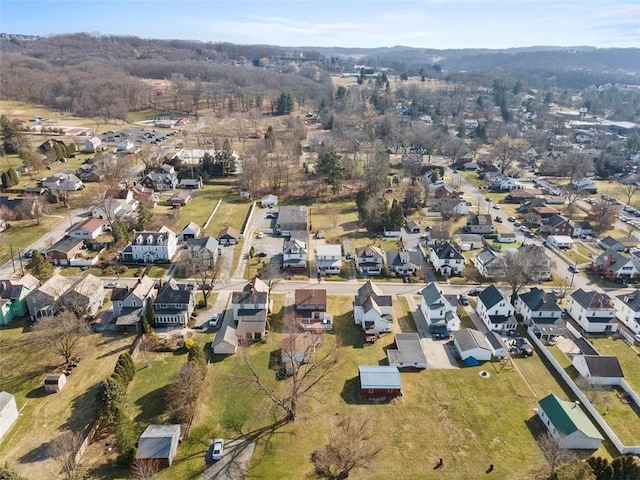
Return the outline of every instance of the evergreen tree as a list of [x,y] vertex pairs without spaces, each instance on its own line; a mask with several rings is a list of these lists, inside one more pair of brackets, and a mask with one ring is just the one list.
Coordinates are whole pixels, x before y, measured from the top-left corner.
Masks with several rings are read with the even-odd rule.
[[9,176],[7,172],[2,172],[2,174],[0,174],[0,179],[2,186],[2,188],[6,189],[10,187],[10,181]]
[[276,113],[280,115],[290,114],[294,108],[294,102],[292,94],[289,92],[282,92],[279,97],[276,104]]
[[340,86],[337,88],[336,95],[336,100],[341,101],[339,100],[344,100],[347,94],[347,90],[346,87],[342,86]]
[[141,201],[136,209],[137,217],[136,228],[139,230],[144,230],[151,220],[153,214]]
[[118,245],[122,245],[129,242],[132,234],[125,224],[120,220],[116,220],[112,226],[112,234],[114,238],[114,242]]
[[390,209],[388,219],[388,223],[387,227],[395,229],[400,227],[404,224],[405,220],[404,215],[402,208],[396,199],[394,199]]
[[318,169],[319,174],[326,178],[327,183],[331,186],[332,192],[334,194],[338,192],[340,188],[345,169],[342,160],[342,156],[333,150],[322,152],[319,156]]
[[146,317],[147,323],[152,326],[155,326],[155,311],[152,299],[148,298],[147,301],[147,306],[145,315]]
[[30,260],[27,265],[27,269],[29,270],[32,275],[42,282],[44,282],[53,276],[54,272],[54,268],[52,264],[46,259],[44,255],[37,251],[34,251]]
[[14,186],[18,184],[19,182],[19,178],[17,173],[15,169],[14,168],[10,168],[7,172],[10,182],[10,186]]

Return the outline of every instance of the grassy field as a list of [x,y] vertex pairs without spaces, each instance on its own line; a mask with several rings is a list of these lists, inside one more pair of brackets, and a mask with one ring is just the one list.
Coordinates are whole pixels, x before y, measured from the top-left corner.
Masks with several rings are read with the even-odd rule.
[[[385,479],[390,478],[440,478],[456,480],[482,476],[490,462],[496,466],[493,476],[500,479],[519,479],[530,469],[544,464],[545,460],[534,439],[541,427],[534,413],[537,401],[550,392],[567,397],[538,356],[514,360],[514,366],[498,372],[498,364],[485,364],[481,367],[442,371],[436,370],[401,373],[404,397],[389,404],[374,404],[363,401],[357,395],[357,365],[375,365],[385,362],[385,349],[393,343],[392,335],[383,336],[376,345],[364,346],[361,334],[351,318],[351,296],[329,296],[329,311],[334,315],[335,333],[323,336],[323,348],[329,348],[337,342],[340,353],[338,368],[326,382],[320,384],[313,397],[302,401],[297,422],[275,429],[270,428],[280,415],[265,397],[246,382],[247,371],[240,354],[225,358],[214,357],[209,367],[207,393],[198,412],[190,437],[182,442],[174,465],[160,474],[158,479],[199,478],[204,468],[204,457],[209,440],[217,436],[226,438],[251,437],[258,442],[250,467],[249,478],[313,478],[311,451],[327,442],[336,413],[365,412],[373,416],[380,438],[384,438],[385,449],[369,471],[356,471],[349,478]],[[140,431],[149,423],[163,418],[163,399],[167,384],[185,359],[181,353],[159,353],[148,356],[152,367],[140,369],[129,391],[133,415]],[[267,383],[277,389],[285,387],[270,368],[281,339],[283,295],[275,295],[273,328],[265,343],[253,344],[248,350],[249,359],[262,375]],[[400,298],[394,309],[399,331],[411,331],[415,329],[405,300]],[[212,335],[198,334],[193,338],[207,349]],[[100,478],[123,478],[116,469],[101,471]],[[447,468],[434,472],[431,467],[442,456]],[[490,372],[489,379],[479,376],[481,369]],[[610,455],[605,446],[598,454]]]
[[0,330],[0,361],[2,368],[0,375],[0,389],[15,394],[21,416],[0,445],[0,457],[25,477],[36,480],[41,479],[57,478],[59,464],[48,456],[46,446],[58,433],[67,429],[81,430],[93,419],[95,388],[99,382],[110,375],[118,355],[129,348],[134,337],[120,334],[94,333],[84,339],[79,354],[81,358],[79,365],[68,378],[67,385],[60,393],[46,396],[42,385],[45,374],[60,371],[61,360],[47,351],[32,346],[32,334],[24,322],[18,322],[9,327]]

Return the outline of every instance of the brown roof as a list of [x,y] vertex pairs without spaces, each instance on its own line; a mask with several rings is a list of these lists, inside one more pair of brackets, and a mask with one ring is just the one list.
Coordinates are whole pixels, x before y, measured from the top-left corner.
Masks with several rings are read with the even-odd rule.
[[80,230],[88,232],[93,232],[104,225],[104,220],[99,218],[90,218],[78,225],[74,230],[75,231]]
[[322,289],[295,289],[295,304],[299,306],[302,305],[326,305],[327,301],[327,297],[326,290]]
[[531,209],[531,211],[541,215],[546,215],[559,214],[560,212],[556,209],[552,207],[544,206],[536,206]]
[[530,189],[517,189],[513,190],[508,194],[512,198],[526,198],[538,196],[542,195],[542,191],[538,189],[532,189],[534,188]]
[[231,227],[225,227],[218,235],[218,239],[225,236],[229,236],[235,238],[239,238],[239,233],[235,228]]

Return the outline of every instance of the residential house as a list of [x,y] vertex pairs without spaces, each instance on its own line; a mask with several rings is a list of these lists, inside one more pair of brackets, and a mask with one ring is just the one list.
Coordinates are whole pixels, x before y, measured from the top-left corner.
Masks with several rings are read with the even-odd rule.
[[28,293],[26,297],[27,306],[30,318],[34,321],[43,316],[52,316],[56,314],[57,310],[57,303],[61,297],[73,284],[72,280],[55,273],[54,275],[37,288]]
[[625,324],[634,334],[640,334],[640,295],[635,292],[630,293],[626,293],[618,295],[613,299],[615,309],[617,312],[617,316],[618,320]]
[[467,233],[486,234],[490,233],[494,233],[496,229],[494,225],[490,214],[474,214],[469,216],[466,225],[465,229]]
[[261,202],[261,207],[264,208],[272,208],[278,205],[278,196],[277,196],[273,194],[267,194],[262,197]]
[[67,148],[67,144],[63,140],[51,138],[39,145],[38,149],[41,153],[46,154],[51,151],[56,147],[61,151],[65,153],[66,157]]
[[361,396],[367,398],[388,398],[397,397],[402,395],[402,385],[399,371],[397,367],[393,366],[358,366],[359,373],[360,391]]
[[217,332],[212,344],[212,350],[215,355],[231,355],[236,353],[239,344],[239,340],[235,328],[229,325],[223,325],[221,329]]
[[234,245],[238,243],[240,238],[240,233],[234,227],[227,226],[220,231],[217,237],[217,239],[220,245]]
[[19,413],[14,395],[4,391],[0,391],[0,442],[8,432],[19,417]]
[[41,186],[50,189],[55,189],[63,191],[77,191],[84,188],[83,182],[73,173],[67,172],[59,172],[50,177],[41,180]]
[[92,216],[95,218],[100,218],[109,221],[114,221],[117,219],[122,219],[128,217],[136,217],[139,203],[132,190],[124,190],[120,196],[123,198],[107,197],[99,205],[95,205],[92,209]]
[[179,424],[163,425],[152,425],[148,426],[139,438],[136,451],[136,459],[157,462],[159,467],[170,467],[177,454],[178,445],[181,439],[181,427]]
[[465,257],[450,243],[448,242],[443,244],[432,246],[429,255],[429,259],[433,267],[438,274],[442,276],[447,276],[460,275],[463,270],[465,262]]
[[242,291],[237,291],[232,293],[231,305],[233,312],[233,318],[237,323],[236,332],[239,338],[246,338],[254,340],[258,340],[262,338],[266,335],[266,325],[269,307],[269,290],[267,285],[261,280],[256,277],[249,282],[244,286]]
[[134,183],[133,187],[129,190],[132,194],[133,198],[141,203],[147,207],[147,208],[152,209],[156,207],[159,201],[159,197],[155,194],[153,188],[146,187],[142,184],[138,183]]
[[185,247],[189,255],[190,260],[197,261],[199,265],[204,266],[213,267],[221,254],[221,250],[218,241],[214,238],[210,236],[202,238],[193,238],[186,241]]
[[73,260],[84,247],[84,243],[81,239],[70,237],[64,237],[49,248],[44,253],[48,260],[49,260],[55,265],[70,265],[72,258]]
[[507,194],[505,198],[507,202],[512,203],[522,203],[523,201],[540,198],[542,196],[542,192],[540,189],[532,188],[520,188],[511,190],[509,194]]
[[78,280],[68,289],[64,292],[58,302],[61,307],[71,310],[79,316],[94,316],[102,306],[105,296],[105,292],[102,279],[98,278],[91,274],[87,274]]
[[479,331],[472,329],[465,328],[453,333],[453,337],[454,345],[460,357],[460,359],[471,364],[470,359],[474,360],[478,362],[491,360],[493,353],[493,349],[488,340],[486,335]]
[[574,229],[573,234],[574,237],[584,237],[592,234],[592,228],[590,222],[586,220],[581,221],[571,221],[572,225]]
[[[305,238],[309,230],[309,211],[307,206],[295,206],[284,206],[280,207],[275,228],[276,233],[284,237],[296,236],[298,238]],[[293,231],[298,233],[294,235]]]
[[342,268],[342,252],[341,245],[333,244],[318,244],[315,250],[317,270],[319,275],[339,275]]
[[502,253],[494,251],[493,249],[486,247],[480,252],[476,254],[472,257],[472,262],[482,277],[489,279],[498,279],[503,277],[505,265],[504,256]]
[[446,199],[457,198],[459,195],[457,191],[450,185],[444,182],[435,185],[435,183],[432,188],[432,196],[436,199]]
[[126,330],[132,330],[137,332],[140,319],[146,312],[148,298],[152,300],[155,296],[155,280],[145,275],[138,278],[135,286],[117,287],[112,290],[111,299],[113,307],[113,316],[116,320],[116,325],[120,328]]
[[0,280],[0,326],[8,326],[17,317],[22,317],[28,315],[28,310],[26,298],[28,294],[35,290],[41,282],[30,274],[27,274],[19,279],[5,280]]
[[354,318],[355,324],[360,325],[367,335],[376,335],[383,332],[388,332],[392,330],[393,326],[392,309],[393,311],[393,299],[391,295],[385,295],[370,281],[368,281],[359,288],[354,300]]
[[175,208],[176,207],[182,207],[186,205],[194,196],[193,192],[189,190],[183,190],[176,193],[169,198],[168,204]]
[[317,347],[320,343],[320,336],[309,332],[302,333],[285,333],[282,338],[281,355],[281,363],[287,376],[293,375],[301,365],[312,363],[314,354]]
[[[622,252],[626,250],[625,245],[619,240],[611,236],[607,236],[598,241],[598,245],[604,250],[606,251],[610,250],[618,252]],[[636,242],[637,245],[637,239]]]
[[174,256],[177,250],[177,239],[174,232],[164,226],[157,231],[133,231],[132,242],[122,250],[122,259],[125,261],[135,261],[147,263],[152,263],[160,261],[170,261]]
[[417,333],[398,333],[394,335],[395,341],[395,348],[388,348],[386,352],[389,365],[398,368],[423,369],[427,368],[427,360],[419,337]]
[[593,194],[597,194],[597,186],[593,180],[589,178],[583,177],[572,180],[571,185],[572,189],[577,190],[575,191],[585,192]]
[[51,394],[52,393],[59,393],[63,389],[67,382],[66,374],[62,373],[56,374],[48,374],[45,378],[44,383],[45,393]]
[[489,330],[506,333],[517,328],[517,322],[514,315],[514,308],[510,301],[494,285],[490,285],[479,293],[477,306],[476,310],[480,318]]
[[177,175],[173,169],[173,166],[169,169],[159,169],[149,172],[140,182],[144,187],[158,191],[175,190],[179,183]]
[[596,450],[604,439],[598,430],[581,408],[578,402],[570,402],[562,400],[553,393],[539,400],[537,414],[545,428],[553,437],[560,446],[567,449]]
[[440,289],[437,283],[433,282],[421,290],[421,298],[420,309],[427,323],[431,328],[440,327],[448,332],[457,331],[460,327],[460,319],[457,314],[457,304],[453,305],[447,298]]
[[551,279],[551,260],[544,248],[536,244],[530,243],[532,244],[521,245],[517,250],[520,254],[530,262],[530,272],[532,281],[537,282],[545,281]]
[[189,222],[180,232],[177,237],[178,241],[184,241],[197,238],[201,235],[202,230],[200,226],[194,222]]
[[119,153],[134,153],[136,149],[134,142],[133,142],[129,140],[123,140],[117,144],[116,148],[116,152]]
[[617,331],[618,325],[615,318],[616,310],[610,297],[596,291],[586,291],[581,288],[569,294],[567,306],[567,312],[574,321],[588,333],[612,333]]
[[385,259],[385,255],[382,249],[370,244],[362,247],[356,248],[355,255],[355,260],[356,268],[360,274],[364,276],[373,275],[381,275]]
[[409,234],[410,233],[420,233],[421,231],[421,227],[419,223],[414,220],[411,220],[407,222],[405,227]]
[[619,385],[624,376],[622,369],[617,357],[613,356],[591,355],[582,355],[574,355],[571,359],[573,365],[583,378],[587,380],[590,385]]
[[530,212],[541,219],[541,222],[553,216],[560,216],[560,212],[555,208],[548,206],[544,205],[542,206],[535,206],[530,209]]
[[398,276],[405,276],[416,275],[422,267],[423,263],[423,257],[421,252],[415,251],[391,251],[386,253],[386,262],[390,271],[394,273]]
[[171,281],[159,287],[156,298],[153,300],[154,316],[154,326],[159,327],[171,327],[178,326],[182,327],[186,326],[195,308],[195,294],[193,289],[187,288],[187,284],[179,284]]
[[496,238],[499,243],[515,243],[516,241],[516,237],[515,233],[511,232],[501,232],[499,233],[498,233]]
[[563,310],[557,305],[557,299],[555,294],[546,292],[539,288],[533,287],[527,292],[519,294],[515,304],[515,311],[522,316],[524,322],[528,325],[535,323],[554,323],[561,318]]
[[295,312],[296,318],[303,329],[332,330],[333,326],[331,316],[327,311],[327,299],[326,290],[322,289],[296,289],[294,294]]
[[283,244],[283,268],[295,270],[306,270],[307,264],[308,247],[306,242],[298,239],[292,239],[288,240],[285,240]]
[[574,233],[575,225],[567,218],[561,215],[554,215],[549,217],[541,227],[541,232],[546,233],[557,236],[564,236],[573,237]]
[[92,217],[84,221],[77,225],[75,225],[69,233],[69,236],[78,239],[87,239],[91,240],[95,239],[103,233],[104,228],[105,224],[104,220],[97,218]]
[[401,157],[401,161],[403,168],[412,169],[418,169],[422,167],[424,161],[423,154],[419,153],[404,153]]
[[592,261],[591,269],[611,281],[624,282],[628,282],[638,277],[638,271],[632,259],[615,250],[607,250]]
[[102,140],[98,137],[92,137],[85,140],[84,149],[85,153],[95,153],[99,152],[102,148]]
[[546,240],[546,244],[550,247],[558,249],[570,249],[573,244],[573,241],[571,237],[566,235],[549,235]]

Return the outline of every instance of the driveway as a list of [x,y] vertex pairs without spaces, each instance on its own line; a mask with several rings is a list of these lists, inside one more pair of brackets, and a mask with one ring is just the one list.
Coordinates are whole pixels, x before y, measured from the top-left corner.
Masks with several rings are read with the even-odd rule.
[[255,448],[255,442],[248,440],[236,439],[226,441],[222,458],[214,462],[211,458],[211,453],[213,446],[213,440],[210,440],[210,445],[205,457],[205,462],[209,465],[203,473],[202,480],[235,480],[245,478],[248,470],[248,466]]
[[458,363],[447,344],[449,340],[436,340],[433,338],[428,325],[420,309],[416,303],[412,295],[404,295],[408,303],[410,312],[412,313],[424,352],[427,359],[427,368],[448,369],[452,369],[459,368]]

